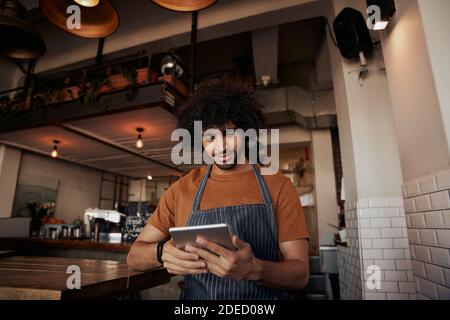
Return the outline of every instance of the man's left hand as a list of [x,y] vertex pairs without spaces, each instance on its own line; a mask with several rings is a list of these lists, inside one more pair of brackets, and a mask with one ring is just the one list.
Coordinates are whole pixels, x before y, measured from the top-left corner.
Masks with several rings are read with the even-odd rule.
[[215,243],[203,238],[199,237],[196,242],[196,246],[187,245],[185,249],[187,251],[196,254],[205,260],[207,264],[207,268],[209,272],[220,277],[229,278],[236,280],[244,280],[257,281],[258,279],[259,261],[253,254],[251,246],[234,235],[232,241],[237,250],[233,251],[227,249]]

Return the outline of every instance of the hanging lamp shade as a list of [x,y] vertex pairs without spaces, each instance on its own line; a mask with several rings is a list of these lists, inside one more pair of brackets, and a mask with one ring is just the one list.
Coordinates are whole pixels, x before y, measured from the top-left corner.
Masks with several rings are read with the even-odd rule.
[[209,7],[216,3],[216,0],[151,0],[156,4],[164,8],[175,11],[186,12],[199,11]]
[[[119,17],[117,10],[109,0],[94,1],[68,0],[40,0],[39,4],[42,12],[46,17],[50,21],[58,27],[74,35],[87,38],[101,38],[109,36],[117,30],[120,24]],[[67,26],[67,20],[71,14],[66,14],[67,8],[72,5],[77,5],[80,9],[80,29],[69,29]]]
[[46,53],[46,46],[41,36],[29,23],[24,20],[25,18],[26,9],[22,4],[17,1],[11,0],[4,0],[1,5],[0,20],[0,54],[10,58],[21,59],[37,59]]

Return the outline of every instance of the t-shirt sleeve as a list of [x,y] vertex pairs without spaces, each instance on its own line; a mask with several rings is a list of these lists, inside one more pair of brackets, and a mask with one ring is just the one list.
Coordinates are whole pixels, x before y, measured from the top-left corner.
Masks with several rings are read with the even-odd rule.
[[169,235],[169,228],[174,227],[175,225],[175,215],[174,217],[176,200],[175,198],[177,183],[175,183],[167,189],[162,196],[159,201],[157,207],[155,211],[151,216],[148,223],[155,227],[167,235]]
[[309,239],[309,235],[306,223],[303,209],[301,205],[299,195],[291,181],[287,178],[281,188],[276,207],[276,213],[278,229],[278,238],[280,243],[302,239]]

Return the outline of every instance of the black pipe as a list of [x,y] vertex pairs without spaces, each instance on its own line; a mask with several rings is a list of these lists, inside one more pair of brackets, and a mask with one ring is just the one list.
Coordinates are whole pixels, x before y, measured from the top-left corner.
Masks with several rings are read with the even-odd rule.
[[189,90],[191,96],[193,95],[194,91],[195,82],[196,62],[196,57],[197,35],[198,11],[193,11],[192,14],[191,36],[191,47],[190,60],[191,74]]
[[102,64],[103,56],[103,51],[105,40],[104,36],[103,38],[99,38],[98,45],[97,53],[96,57],[95,66],[98,67]]

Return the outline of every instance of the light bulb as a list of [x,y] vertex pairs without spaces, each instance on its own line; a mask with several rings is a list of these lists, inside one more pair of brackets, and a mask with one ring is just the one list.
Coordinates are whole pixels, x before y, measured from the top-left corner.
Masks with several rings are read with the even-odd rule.
[[140,149],[143,148],[143,142],[141,138],[139,137],[136,143],[136,147]]
[[147,178],[148,180],[152,180],[153,178],[150,174]]
[[58,151],[55,149],[54,149],[51,154],[52,158],[57,158],[58,156]]
[[77,3],[82,6],[87,7],[94,7],[98,5],[100,1],[101,0],[73,0]]

